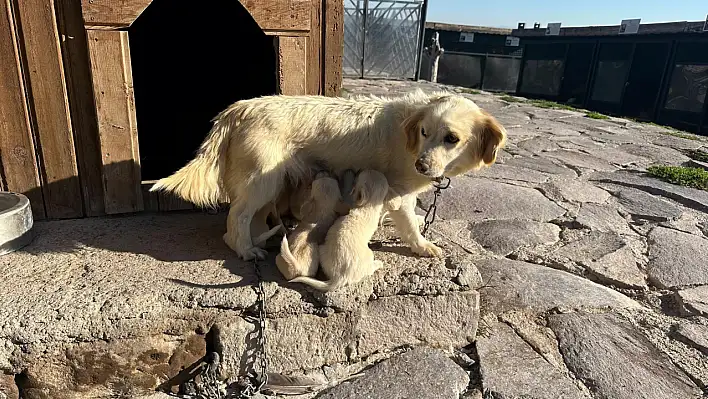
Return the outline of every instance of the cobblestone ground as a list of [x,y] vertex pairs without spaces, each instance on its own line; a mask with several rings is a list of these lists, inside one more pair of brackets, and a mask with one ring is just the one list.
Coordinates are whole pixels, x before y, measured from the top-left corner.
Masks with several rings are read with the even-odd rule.
[[[424,82],[345,80],[344,95],[396,95],[417,89],[454,91],[463,94],[497,117],[508,130],[510,141],[496,165],[484,171],[453,179],[452,188],[442,194],[439,215],[445,220],[436,230],[471,253],[484,281],[481,296],[481,320],[474,352],[475,365],[469,398],[484,392],[494,398],[565,398],[586,397],[609,398],[677,398],[700,396],[708,381],[708,192],[672,185],[647,176],[646,168],[652,165],[681,165],[692,162],[685,153],[708,145],[704,138],[689,135],[680,138],[671,130],[618,118],[598,120],[587,117],[584,112],[542,108],[524,100]],[[424,195],[420,204],[424,207],[431,198]]]
[[[539,103],[422,82],[345,80],[343,95],[397,95],[413,90],[452,90],[469,97],[498,118],[508,131],[510,141],[493,167],[456,178],[440,198],[438,217],[430,235],[445,251],[444,259],[417,258],[383,227],[371,245],[386,266],[354,288],[323,294],[283,280],[273,263],[260,266],[266,295],[268,371],[293,376],[319,391],[293,397],[402,399],[517,398],[675,399],[704,397],[708,376],[708,192],[672,185],[646,175],[647,166],[692,163],[685,153],[708,145],[704,139],[622,119],[592,119],[583,112],[539,107]],[[228,383],[248,369],[255,346],[254,317],[259,309],[254,285],[258,282],[253,263],[239,261],[222,241],[226,216],[188,212],[36,223],[33,244],[0,260],[0,399],[165,398],[154,390],[178,392],[210,351],[220,353],[219,375]],[[419,199],[423,210],[431,200],[428,193]],[[338,382],[363,371],[357,378]]]

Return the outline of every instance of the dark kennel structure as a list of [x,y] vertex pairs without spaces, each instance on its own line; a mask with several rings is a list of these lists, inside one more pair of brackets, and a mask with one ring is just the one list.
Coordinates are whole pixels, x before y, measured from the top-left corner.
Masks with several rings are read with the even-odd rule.
[[682,22],[678,23],[640,25],[639,33],[632,35],[619,35],[619,26],[574,28],[562,28],[559,36],[546,36],[543,29],[515,29],[512,34],[521,37],[524,54],[517,90],[518,95],[561,102],[604,113],[660,123],[696,133],[708,134],[708,122],[706,94],[708,90],[708,35],[704,30],[704,22]]

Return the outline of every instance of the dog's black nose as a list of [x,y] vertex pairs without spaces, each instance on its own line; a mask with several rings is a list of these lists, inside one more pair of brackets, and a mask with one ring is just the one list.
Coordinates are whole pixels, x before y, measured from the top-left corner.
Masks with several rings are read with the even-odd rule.
[[415,163],[416,170],[420,173],[423,174],[427,174],[430,169],[430,168],[428,164],[421,161],[422,160],[417,160]]

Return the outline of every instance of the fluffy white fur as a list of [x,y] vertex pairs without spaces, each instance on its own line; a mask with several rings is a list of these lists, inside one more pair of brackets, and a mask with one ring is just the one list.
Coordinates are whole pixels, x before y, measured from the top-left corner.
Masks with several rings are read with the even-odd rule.
[[415,253],[426,256],[441,256],[441,249],[421,236],[415,212],[416,194],[431,188],[431,181],[442,176],[454,176],[494,163],[498,149],[505,143],[506,133],[503,127],[491,116],[465,97],[448,93],[425,94],[418,91],[403,97],[387,99],[370,97],[347,99],[316,96],[269,96],[237,102],[218,115],[211,131],[194,159],[174,174],[157,182],[151,189],[169,191],[199,206],[213,206],[222,201],[229,201],[230,205],[225,242],[244,259],[265,258],[266,251],[253,245],[250,228],[255,214],[276,199],[289,187],[296,187],[308,178],[313,165],[321,165],[338,176],[346,169],[362,170],[371,168],[384,174],[390,186],[402,196],[402,207],[390,215],[401,238]]
[[337,218],[336,207],[341,200],[341,196],[338,181],[325,174],[321,174],[312,183],[309,197],[297,212],[302,215],[302,219],[290,234],[283,237],[281,245],[281,252],[276,258],[276,265],[285,278],[289,280],[299,276],[315,276],[319,263],[318,246],[323,242],[328,231]]
[[[320,267],[329,280],[323,281],[304,276],[295,278],[289,281],[307,284],[321,291],[329,291],[356,283],[369,276],[383,266],[382,262],[374,259],[373,251],[368,247],[368,243],[375,232],[389,191],[389,187],[385,176],[379,172],[372,170],[364,170],[356,177],[353,193],[355,205],[346,216],[340,217],[332,226],[327,233],[324,244],[319,246]],[[400,200],[390,202],[397,202],[393,207],[400,206]]]

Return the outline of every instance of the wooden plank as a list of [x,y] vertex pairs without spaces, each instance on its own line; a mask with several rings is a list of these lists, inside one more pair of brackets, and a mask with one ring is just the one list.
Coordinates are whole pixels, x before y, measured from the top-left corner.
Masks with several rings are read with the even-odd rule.
[[59,31],[62,42],[63,58],[68,90],[72,124],[76,146],[77,163],[80,183],[84,201],[84,209],[87,216],[99,216],[105,213],[101,172],[101,152],[98,134],[98,128],[95,111],[86,34],[83,25],[80,0],[59,0],[57,4]]
[[34,219],[45,219],[45,211],[41,185],[30,122],[29,112],[26,99],[17,36],[17,28],[12,15],[11,0],[0,0],[0,160],[4,189],[25,194],[30,199]]
[[25,49],[26,70],[29,83],[30,103],[35,124],[35,136],[38,142],[37,147],[41,157],[44,201],[47,217],[52,218],[70,218],[83,216],[83,202],[78,177],[73,135],[67,96],[63,66],[53,0],[23,0],[16,3]]
[[307,62],[308,58],[306,41],[308,39],[304,37],[276,37],[277,49],[277,62],[278,90],[280,94],[289,95],[303,95],[307,93]]
[[339,95],[342,84],[342,66],[344,31],[344,15],[343,0],[325,0],[325,6],[323,22],[324,36],[323,77],[323,94],[327,96],[335,96]]
[[[254,19],[263,30],[295,31],[310,31],[310,0],[240,0],[243,6],[247,9]],[[133,23],[151,2],[153,0],[81,0],[85,24],[87,28],[106,26],[117,28],[126,27]]]
[[296,36],[309,37],[311,32],[307,31],[293,31],[271,30],[264,30],[265,35],[270,36]]
[[312,18],[310,34],[308,35],[307,46],[308,57],[307,64],[307,94],[313,95],[317,95],[321,93],[321,89],[322,65],[321,61],[322,47],[322,30],[321,21],[323,0],[312,0],[311,13]]
[[194,210],[194,205],[175,196],[168,193],[160,192],[162,193],[158,193],[159,208],[160,212],[174,211],[183,210]]
[[144,210],[151,212],[159,212],[159,194],[156,192],[151,192],[149,191],[156,181],[143,181],[141,184],[141,189],[143,198]]
[[133,23],[153,0],[81,0],[83,18],[87,27],[96,26],[126,27]]
[[89,30],[87,33],[94,95],[102,160],[102,174],[105,210],[107,214],[134,212],[143,210],[137,130],[128,37],[128,31],[103,31]]
[[262,30],[301,31],[309,31],[311,26],[311,0],[239,0],[243,6],[247,9]]

